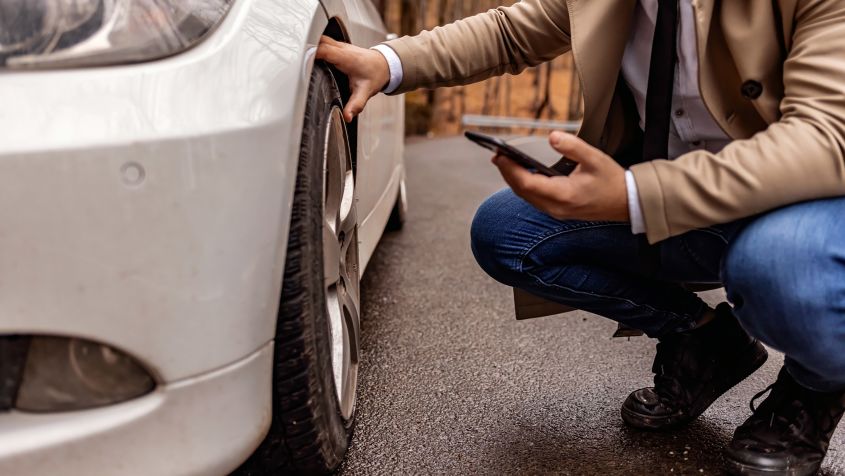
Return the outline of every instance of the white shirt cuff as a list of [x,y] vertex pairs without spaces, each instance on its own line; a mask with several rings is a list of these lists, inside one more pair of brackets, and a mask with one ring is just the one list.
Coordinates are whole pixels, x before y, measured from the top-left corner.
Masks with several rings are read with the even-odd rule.
[[389,94],[397,90],[401,84],[404,76],[401,60],[396,52],[388,46],[384,44],[380,44],[370,48],[381,53],[385,58],[389,67],[390,80],[388,84],[382,92],[386,94]]
[[633,173],[629,170],[626,170],[625,177],[627,189],[628,206],[632,231],[633,234],[637,235],[646,233],[646,229],[645,222],[639,199],[639,194],[636,181]]

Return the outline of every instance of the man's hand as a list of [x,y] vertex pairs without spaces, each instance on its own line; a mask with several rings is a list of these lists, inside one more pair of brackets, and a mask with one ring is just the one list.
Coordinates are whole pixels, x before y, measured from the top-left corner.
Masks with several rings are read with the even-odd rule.
[[389,83],[390,75],[388,63],[382,54],[374,50],[362,48],[346,43],[342,43],[325,36],[323,36],[317,49],[316,58],[329,62],[349,77],[352,95],[344,109],[343,114],[346,121],[351,122],[364,108],[369,99],[380,92]]
[[629,222],[625,171],[612,158],[573,135],[554,131],[549,138],[553,148],[571,160],[578,162],[578,166],[569,177],[548,177],[530,172],[504,156],[495,156],[493,162],[499,169],[505,180],[516,194],[543,212],[556,219],[569,219]]

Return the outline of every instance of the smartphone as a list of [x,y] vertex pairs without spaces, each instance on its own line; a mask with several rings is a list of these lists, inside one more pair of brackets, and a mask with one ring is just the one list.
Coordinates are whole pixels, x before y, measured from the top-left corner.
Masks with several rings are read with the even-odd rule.
[[481,146],[498,154],[509,158],[524,168],[549,177],[569,175],[576,167],[577,163],[568,159],[562,158],[555,168],[549,167],[536,160],[499,138],[475,132],[465,131],[465,137]]

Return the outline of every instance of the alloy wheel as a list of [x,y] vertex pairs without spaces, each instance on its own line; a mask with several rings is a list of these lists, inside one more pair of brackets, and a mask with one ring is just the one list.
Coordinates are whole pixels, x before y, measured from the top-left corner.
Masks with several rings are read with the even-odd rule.
[[358,245],[358,230],[354,171],[341,109],[336,106],[332,109],[328,123],[323,161],[323,228],[322,239],[325,293],[331,339],[331,358],[336,394],[343,417],[348,420],[354,411],[359,356],[360,300],[360,279]]

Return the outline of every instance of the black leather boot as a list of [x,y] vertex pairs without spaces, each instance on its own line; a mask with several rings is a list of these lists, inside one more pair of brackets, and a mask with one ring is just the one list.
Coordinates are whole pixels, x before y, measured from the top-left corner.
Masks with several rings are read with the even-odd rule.
[[[816,392],[803,387],[794,380],[783,368],[776,382],[752,400],[753,415],[737,429],[726,453],[729,473],[739,475],[800,476],[815,474],[819,469],[826,454],[830,440],[845,410],[845,391],[830,393]],[[768,391],[772,392],[756,410],[754,402]]]
[[629,425],[638,429],[659,430],[675,428],[689,423],[700,415],[723,394],[757,370],[766,361],[768,354],[764,347],[741,328],[728,304],[724,303],[716,308],[717,318],[700,329],[661,338],[657,346],[657,354],[652,368],[655,386],[638,390],[629,395],[622,407],[622,419]]

